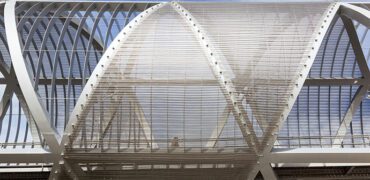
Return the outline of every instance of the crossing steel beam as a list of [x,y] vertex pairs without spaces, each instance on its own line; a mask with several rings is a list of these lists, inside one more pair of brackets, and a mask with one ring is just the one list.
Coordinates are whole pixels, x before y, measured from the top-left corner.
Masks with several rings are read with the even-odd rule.
[[[298,73],[298,77],[295,81],[294,86],[286,102],[286,106],[281,112],[276,124],[266,129],[264,133],[264,137],[261,142],[261,144],[263,147],[262,152],[259,159],[248,175],[247,179],[254,179],[258,172],[263,168],[271,168],[269,162],[269,161],[266,157],[270,152],[273,147],[276,140],[278,132],[287,118],[302,88],[312,66],[314,60],[324,39],[325,35],[334,19],[340,7],[340,3],[332,3],[328,8],[322,17],[320,25],[316,28],[315,33],[313,36],[314,37],[310,43],[311,46],[306,49],[309,53],[308,57],[303,57],[303,61],[305,62]],[[274,175],[268,172],[272,172],[265,169],[263,172],[268,174],[262,174],[265,178],[270,177],[274,177]]]
[[[5,10],[5,26],[10,53],[15,71],[10,76],[16,75],[18,79],[14,78],[14,83],[3,73],[5,78],[0,78],[0,84],[7,84],[3,98],[0,102],[0,118],[4,117],[12,97],[14,93],[20,101],[23,109],[30,112],[32,116],[27,119],[32,123],[34,118],[40,134],[44,137],[51,152],[42,153],[18,152],[17,155],[5,152],[0,152],[0,159],[6,161],[17,163],[26,162],[39,162],[46,163],[55,162],[51,177],[56,177],[62,167],[76,179],[85,175],[80,166],[73,161],[69,162],[63,160],[66,147],[75,133],[73,127],[83,118],[83,112],[89,104],[89,98],[94,95],[93,89],[99,84],[99,79],[104,73],[115,53],[114,47],[124,42],[129,35],[144,19],[164,5],[163,3],[148,9],[142,13],[118,35],[101,60],[89,79],[85,73],[89,67],[89,52],[91,47],[105,49],[109,38],[109,34],[119,10],[123,5],[115,7],[110,21],[103,19],[108,27],[104,42],[95,39],[96,30],[102,37],[98,24],[103,13],[108,9],[108,5],[104,5],[88,8],[82,19],[92,15],[88,13],[97,8],[98,17],[92,25],[92,29],[86,29],[84,20],[78,21],[77,25],[67,18],[64,23],[57,45],[53,61],[53,78],[39,79],[43,66],[42,61],[47,45],[47,39],[52,38],[50,34],[53,24],[57,22],[53,17],[46,26],[39,19],[53,9],[56,17],[69,7],[69,3],[61,3],[60,7],[55,7],[56,1],[51,0],[49,4],[41,3],[21,3],[15,10],[15,3],[20,1],[6,1]],[[303,163],[322,162],[335,163],[353,162],[369,162],[366,152],[353,149],[341,152],[332,150],[320,149],[301,149],[302,152],[294,150],[277,150],[272,148],[276,140],[278,131],[288,115],[297,97],[302,86],[332,86],[355,85],[360,86],[347,111],[338,130],[334,144],[341,144],[347,128],[351,122],[354,113],[359,106],[363,98],[369,90],[370,78],[370,72],[353,24],[352,19],[370,28],[369,11],[357,6],[345,3],[337,3],[328,10],[321,29],[315,40],[313,47],[308,58],[303,66],[290,97],[287,101],[287,106],[281,114],[278,124],[265,130],[265,137],[262,142],[258,141],[242,104],[243,94],[235,94],[236,82],[227,78],[219,66],[223,63],[217,56],[217,48],[210,42],[206,32],[192,15],[183,7],[176,2],[171,5],[191,28],[203,49],[217,80],[198,81],[194,80],[181,81],[177,80],[170,81],[152,80],[125,80],[128,88],[133,85],[142,86],[150,85],[163,86],[170,84],[184,86],[221,86],[228,104],[219,121],[217,132],[212,134],[208,147],[214,147],[225,123],[229,114],[233,114],[249,146],[255,148],[261,144],[264,148],[255,150],[258,158],[250,158],[258,164],[251,171],[249,178],[253,178],[260,171],[266,179],[277,179],[269,163]],[[341,15],[363,77],[353,78],[332,78],[328,79],[320,78],[306,78],[329,24],[334,20],[333,15],[337,12]],[[51,124],[54,112],[57,85],[68,85],[68,95],[72,93],[72,85],[84,85],[86,81],[88,85],[83,91],[71,116],[71,120],[67,127],[60,147],[58,143],[58,135]],[[72,62],[67,79],[56,78],[56,71],[59,61],[59,52],[64,44],[63,39],[70,26],[74,26],[79,33],[73,39],[72,54],[68,55]],[[40,36],[38,28],[41,25],[47,27],[41,43],[41,48],[37,50],[39,55],[35,79],[31,79],[30,73],[27,69],[24,56],[28,48],[37,43],[32,37],[36,32]],[[89,37],[84,60],[83,73],[81,78],[73,78],[73,63],[79,42],[81,34],[88,34],[92,32]],[[39,85],[48,85],[52,84],[51,98],[52,103],[50,114],[45,110],[35,89]],[[142,125],[147,139],[152,137],[152,132],[145,118],[144,112],[139,105],[135,105],[134,112]],[[22,16],[34,16],[33,13],[39,11],[33,26],[28,30],[23,29],[23,25],[27,22],[27,18],[20,18],[17,26],[15,13],[26,10]],[[68,17],[73,17],[82,7],[83,2],[73,4],[72,10],[68,12]],[[18,33],[25,30],[27,34],[23,48]],[[134,13],[135,7],[132,3],[129,13]],[[34,157],[25,157],[29,153]],[[68,101],[68,108],[73,105]],[[127,15],[127,23],[131,16]],[[136,97],[130,97],[137,101]],[[16,158],[12,162],[10,158]],[[59,159],[55,160],[56,154]],[[66,116],[70,117],[67,111]],[[73,99],[69,96],[66,98]]]
[[351,19],[355,20],[362,24],[368,28],[370,28],[370,20],[369,22],[370,16],[370,11],[361,7],[357,6],[347,3],[341,3],[340,12],[340,14],[348,17]]
[[[364,77],[365,81],[365,85],[360,86],[357,91],[353,98],[351,103],[341,123],[334,140],[333,147],[340,147],[342,143],[347,132],[347,130],[351,123],[352,123],[353,117],[365,96],[369,90],[370,86],[370,73],[368,65],[364,54],[361,45],[357,32],[352,20],[348,16],[356,18],[360,17],[359,22],[365,17],[357,15],[358,16],[353,16],[353,14],[361,12],[356,6],[349,6],[345,4],[342,9],[341,16],[343,22],[348,34],[350,42],[354,51],[357,63],[361,72]],[[369,15],[367,21],[370,22],[370,17]],[[365,10],[369,13],[370,11]]]
[[346,112],[338,129],[334,140],[333,143],[333,147],[341,147],[343,141],[347,132],[348,128],[349,128],[351,123],[352,123],[353,117],[361,103],[368,91],[370,86],[368,85],[366,86],[360,86],[354,96],[351,103],[348,108],[347,112]]
[[22,50],[21,46],[18,42],[21,42],[18,35],[15,13],[15,1],[7,1],[5,5],[4,12],[4,18],[7,23],[5,23],[5,28],[8,42],[17,42],[15,43],[10,43],[8,44],[13,66],[21,89],[26,101],[29,106],[30,111],[35,120],[36,123],[39,130],[45,139],[49,148],[53,153],[57,154],[60,152],[58,138],[58,134],[56,130],[51,127],[49,119],[47,113],[33,88],[33,84],[28,71],[22,54]]
[[[110,46],[105,52],[102,58],[97,65],[87,83],[88,85],[83,90],[70,117],[70,119],[64,133],[61,144],[61,150],[62,154],[57,158],[62,160],[62,156],[65,152],[65,148],[69,146],[69,144],[73,142],[73,133],[76,133],[73,128],[80,123],[79,119],[84,119],[83,111],[84,113],[84,107],[87,107],[89,102],[89,97],[93,96],[94,91],[94,87],[99,84],[99,77],[103,75],[112,58],[115,55],[116,51],[115,47],[120,45],[120,44],[125,42],[128,37],[137,27],[137,26],[149,16],[165,5],[165,3],[160,3],[146,10],[141,13],[128,24],[115,39]],[[59,172],[61,168],[60,166],[54,166],[50,178],[59,177],[55,172]],[[59,160],[54,164],[58,164]],[[71,81],[71,79],[68,80]]]

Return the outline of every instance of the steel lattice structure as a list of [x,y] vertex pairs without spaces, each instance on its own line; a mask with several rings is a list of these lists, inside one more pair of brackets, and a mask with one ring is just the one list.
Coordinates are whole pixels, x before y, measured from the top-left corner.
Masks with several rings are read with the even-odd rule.
[[317,2],[313,3],[280,3],[144,2],[44,1],[10,0],[0,2],[0,63],[2,97],[0,105],[0,169],[16,169],[28,172],[32,168],[50,171],[50,179],[101,179],[106,178],[149,179],[254,179],[260,171],[263,179],[278,179],[279,175],[275,172],[278,167],[331,167],[352,166],[344,175],[351,174],[356,166],[370,166],[370,73],[369,69],[370,49],[370,4],[362,3]]

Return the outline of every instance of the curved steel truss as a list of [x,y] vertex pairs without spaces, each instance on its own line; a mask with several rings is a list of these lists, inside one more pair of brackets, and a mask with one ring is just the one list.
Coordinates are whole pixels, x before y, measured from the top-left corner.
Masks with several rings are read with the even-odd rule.
[[254,179],[260,171],[264,179],[278,179],[273,167],[312,166],[340,166],[344,163],[359,165],[370,165],[370,102],[369,39],[370,17],[369,4],[326,3],[301,3],[285,5],[281,3],[248,4],[186,3],[173,2],[161,3],[96,2],[84,1],[71,2],[21,1],[10,0],[0,3],[0,84],[2,95],[0,106],[0,166],[9,168],[46,167],[50,172],[50,179],[68,177],[75,179],[114,177],[143,179],[148,176],[159,178],[170,178],[187,172],[183,179],[209,177],[216,179]]

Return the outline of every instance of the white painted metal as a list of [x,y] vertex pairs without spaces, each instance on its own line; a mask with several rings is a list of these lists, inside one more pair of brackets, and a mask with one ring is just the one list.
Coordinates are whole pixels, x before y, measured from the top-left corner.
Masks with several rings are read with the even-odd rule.
[[2,149],[0,152],[0,163],[53,163],[53,160],[55,156],[51,153],[42,149]]
[[[352,19],[349,19],[346,15],[342,15],[342,17],[341,17],[348,35],[356,58],[356,61],[358,65],[361,72],[365,79],[369,79],[370,77],[370,71],[368,65],[366,61],[367,61],[363,52],[361,45],[361,43],[357,34],[356,29],[352,21]],[[370,18],[368,19],[369,21],[370,19]]]
[[[341,4],[337,3],[330,7],[324,19],[316,37],[312,39],[313,43],[312,49],[303,66],[296,81],[296,85],[290,97],[287,101],[287,106],[281,114],[278,124],[266,130],[266,135],[261,144],[264,148],[261,154],[257,148],[259,144],[244,108],[241,103],[244,95],[234,93],[235,86],[225,73],[218,74],[222,72],[220,60],[216,58],[220,52],[216,50],[214,43],[210,42],[205,29],[202,28],[200,23],[182,6],[175,2],[170,5],[180,14],[196,36],[208,59],[210,66],[218,81],[209,80],[208,84],[218,84],[223,88],[223,93],[228,100],[234,116],[238,121],[239,126],[247,140],[249,146],[253,147],[259,156],[255,166],[249,177],[251,180],[259,170],[266,179],[277,179],[271,167],[270,163],[310,163],[314,162],[323,163],[344,163],[348,162],[355,163],[366,163],[370,161],[367,157],[369,149],[298,149],[282,150],[272,149],[273,145],[276,140],[277,132],[288,115],[303,85],[327,29],[339,7],[341,14],[352,18],[369,27],[369,12],[359,7],[348,4]],[[55,153],[58,153],[60,159],[53,161],[55,165],[51,173],[53,177],[60,172],[61,168],[66,168],[67,173],[71,173],[73,178],[77,178],[84,175],[79,166],[74,162],[70,162],[64,161],[62,157],[66,151],[64,150],[73,139],[73,135],[76,131],[75,127],[79,124],[79,120],[84,119],[84,110],[89,104],[89,97],[93,96],[95,87],[99,84],[99,79],[104,73],[115,53],[115,47],[125,42],[127,38],[142,21],[157,10],[165,5],[164,2],[145,11],[127,25],[123,31],[116,37],[93,73],[81,95],[73,112],[62,140],[61,146],[58,146],[57,133],[50,126],[48,116],[32,86],[32,81],[28,73],[21,51],[21,46],[17,43],[10,43],[9,46],[16,74],[20,83],[20,86],[32,114],[41,133],[45,138],[52,153],[42,153],[37,154],[29,153],[34,157],[26,157],[27,152],[18,153],[18,159],[10,160],[16,156],[0,151],[0,159],[9,162],[50,162],[55,157]],[[341,143],[340,137],[344,136],[349,123],[351,122],[351,117],[369,88],[366,84],[369,80],[365,79],[359,91],[355,97],[344,118],[343,123],[339,129],[334,143]],[[18,36],[14,13],[15,0],[6,2],[5,14],[7,37],[9,42],[20,42]],[[147,142],[149,138],[153,141],[152,131],[136,96],[131,96],[135,104],[134,111],[144,131]],[[208,141],[207,147],[214,147],[227,120],[228,115],[231,111],[226,107],[215,131],[211,134],[211,141]],[[188,84],[196,84],[203,85],[208,83],[191,81],[189,79]],[[5,105],[10,100],[5,97],[1,103]],[[130,83],[136,84],[139,82],[130,82],[127,79],[128,88]],[[163,82],[157,81],[158,84],[165,84],[170,82]],[[156,150],[157,146],[154,142],[152,148]],[[76,4],[72,14],[78,9]],[[103,129],[108,129],[108,121]],[[7,90],[6,94],[10,94],[11,90]],[[54,76],[52,85],[56,82]],[[61,46],[59,40],[57,48]],[[111,112],[112,118],[115,112]],[[142,84],[148,83],[143,80]],[[152,84],[157,82],[148,81]],[[56,66],[56,57],[54,61]],[[35,8],[40,5],[31,7]],[[110,25],[114,21],[110,21]],[[64,29],[61,33],[65,33]]]
[[341,147],[341,145],[347,132],[348,127],[349,128],[352,121],[354,115],[358,109],[359,106],[362,101],[367,93],[369,88],[369,86],[360,86],[357,91],[353,98],[353,99],[344,117],[336,134],[335,138],[333,142],[333,147]]
[[359,106],[362,101],[369,90],[370,77],[370,73],[368,65],[366,61],[367,61],[363,52],[359,39],[357,34],[356,29],[352,21],[353,20],[348,17],[352,18],[369,27],[367,23],[370,23],[370,14],[368,10],[363,9],[359,7],[348,4],[341,4],[341,13],[343,22],[348,34],[353,49],[355,54],[357,63],[361,72],[365,79],[365,85],[359,87],[346,113],[338,130],[335,138],[333,143],[333,147],[340,147],[343,141],[349,127],[352,121],[353,117]]
[[[33,89],[33,85],[25,63],[23,57],[21,50],[21,47],[19,43],[9,43],[10,54],[12,59],[13,66],[19,82],[20,87],[29,106],[31,113],[34,118],[39,130],[45,139],[49,148],[53,153],[58,154],[60,152],[58,140],[58,134],[50,125],[47,113],[39,99],[36,93]],[[7,1],[5,5],[5,11],[4,9],[5,16],[4,18],[7,23],[5,23],[5,27],[7,35],[8,42],[20,42],[17,31],[17,26],[15,20],[15,1]]]
[[369,22],[370,16],[370,11],[367,10],[361,7],[357,6],[347,3],[341,3],[340,13],[343,15],[350,17],[350,18],[355,20],[366,26],[368,28],[370,28],[370,20]]
[[265,163],[267,164],[263,164],[261,167],[260,171],[264,178],[265,179],[272,180],[276,180],[278,179],[275,173],[270,164],[271,163]]
[[267,156],[267,160],[268,158],[270,163],[366,163],[370,162],[370,158],[369,154],[370,150],[369,148],[307,148],[285,149],[281,149],[277,148],[272,150]]

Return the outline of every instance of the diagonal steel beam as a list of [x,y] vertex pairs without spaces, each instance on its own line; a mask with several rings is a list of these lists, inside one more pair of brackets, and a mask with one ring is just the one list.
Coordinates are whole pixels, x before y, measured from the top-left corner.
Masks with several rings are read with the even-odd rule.
[[348,17],[357,21],[365,26],[370,29],[370,20],[369,22],[370,16],[370,11],[361,7],[346,3],[341,3],[340,10],[340,14]]
[[[81,179],[86,179],[83,177],[87,175],[86,174],[82,169],[81,166],[76,163],[68,161],[69,160],[63,159],[60,163],[61,166],[63,171],[66,173],[69,178],[76,180]],[[51,173],[53,173],[52,171]]]
[[103,133],[102,136],[102,138],[104,138],[108,131],[111,126],[112,122],[116,116],[118,111],[120,107],[120,103],[123,99],[123,97],[117,97],[117,99],[116,99],[113,97],[110,104],[111,107],[109,108],[110,110],[105,117],[107,117],[108,120],[105,122],[105,121],[101,123]]
[[[153,140],[154,139],[150,132],[147,130],[151,131],[146,120],[141,108],[135,96],[134,98],[135,110],[135,114],[137,115],[141,125],[144,131],[145,137],[148,142],[149,138]],[[110,126],[112,121],[114,118],[118,109],[118,106],[116,106],[113,111],[109,113],[108,118],[109,116],[108,122],[103,122],[102,133],[101,139],[102,137],[103,139]],[[99,17],[97,18],[94,23],[90,37],[89,36],[88,51],[93,41],[93,39],[96,44],[97,43],[100,48],[104,49],[104,48],[106,44],[103,45],[101,42],[95,40],[94,35],[94,33],[97,27],[97,23],[99,22]],[[130,19],[129,18],[136,8],[136,4],[132,4],[129,9],[127,17],[124,24],[127,25]],[[87,52],[85,58],[84,68],[83,73],[83,78],[81,79],[85,79],[85,72],[89,54]],[[102,15],[104,9],[108,8],[107,6],[103,6],[100,11],[98,15],[98,17]],[[127,74],[131,73],[132,67],[125,69],[127,70],[126,74]],[[110,29],[113,24],[113,17],[112,17],[110,22],[109,29]],[[156,143],[152,143],[152,144],[155,147],[151,147],[155,149],[158,147]],[[115,16],[117,15],[119,5],[115,10]],[[81,81],[84,88],[84,85],[85,81]],[[147,3],[146,8],[150,5],[148,4]],[[76,79],[71,79],[74,80]]]
[[351,123],[354,115],[361,103],[367,93],[370,86],[360,86],[355,94],[349,107],[348,108],[346,113],[342,120],[342,121],[339,128],[338,129],[335,138],[333,142],[333,147],[341,147],[341,145],[347,132],[347,130]]
[[[365,79],[370,78],[370,73],[368,65],[366,61],[366,59],[362,49],[361,44],[358,37],[357,32],[352,20],[345,15],[341,15],[342,20],[346,30],[349,37],[349,40],[352,46],[356,59],[356,61],[361,72]],[[370,16],[368,20],[370,23]],[[368,11],[369,12],[370,14],[370,11]]]
[[270,134],[264,137],[262,144],[266,145],[265,146],[264,151],[270,151],[272,148],[275,141],[277,137],[277,132],[283,123],[286,119],[298,96],[300,91],[303,86],[304,82],[307,77],[314,60],[316,56],[320,46],[329,27],[333,19],[339,8],[340,4],[338,3],[334,3],[329,6],[327,10],[324,14],[322,20],[321,26],[316,28],[316,33],[312,36],[316,37],[311,41],[312,47],[308,47],[310,54],[303,58],[305,62],[301,68],[298,78],[295,80],[294,87],[287,101],[287,105],[280,114],[278,122],[276,126],[272,126],[265,132]]
[[[322,15],[321,22],[314,32],[312,40],[309,42],[311,46],[307,47],[308,56],[302,57],[304,62],[305,62],[298,73],[298,76],[293,85],[294,85],[289,97],[286,101],[286,107],[279,113],[279,117],[276,124],[266,129],[261,144],[263,147],[261,155],[260,153],[259,161],[262,160],[268,162],[268,160],[265,160],[267,155],[269,154],[274,145],[276,141],[278,132],[284,122],[287,118],[301,90],[308,75],[322,43],[326,33],[329,29],[330,25],[333,21],[340,7],[340,3],[332,3],[327,9],[325,13]],[[252,167],[250,172],[257,172],[262,169],[256,164],[253,168]],[[256,174],[254,173],[250,173],[246,179],[254,179]],[[267,177],[274,176],[271,174],[262,174]],[[263,172],[267,173],[270,171],[265,171]]]
[[5,89],[4,92],[3,96],[0,102],[0,121],[4,121],[3,120],[6,114],[10,104],[10,102],[13,96],[13,86],[11,84],[7,84]]
[[[141,126],[142,130],[143,128],[145,138],[147,142],[151,144],[150,148],[155,149],[159,148],[158,147],[157,143],[153,143],[154,138],[147,120],[146,119],[143,111],[139,103],[130,86],[128,86],[128,92],[125,92],[129,95],[131,100],[134,104],[134,113],[137,117]],[[104,137],[109,127],[110,127],[115,115],[116,115],[118,108],[118,106],[113,110],[108,117],[110,117],[109,121],[104,124],[107,124],[103,128],[103,137]],[[132,4],[129,9],[124,25],[126,26],[129,22],[129,18],[132,14],[136,8],[136,4]],[[131,65],[126,68],[125,69],[124,74],[127,75],[131,74],[133,67],[133,65]],[[109,30],[113,24],[113,16],[110,22],[110,24],[108,28]],[[117,15],[118,11],[117,12],[117,8],[114,13]],[[148,3],[145,8],[150,7]],[[105,48],[106,44],[102,47]],[[109,37],[107,37],[106,42],[108,38]],[[122,80],[119,81],[122,82]],[[108,31],[107,34],[108,36]],[[127,85],[129,84],[128,82]]]
[[0,72],[5,77],[1,79],[3,79],[3,83],[7,85],[4,91],[4,94],[0,103],[1,104],[0,115],[0,120],[2,120],[6,114],[9,107],[9,103],[11,100],[14,94],[16,95],[25,115],[27,120],[28,120],[29,128],[30,129],[33,140],[33,141],[40,142],[40,135],[33,119],[30,115],[30,112],[27,104],[21,90],[18,85],[18,81],[15,74],[13,66],[9,67],[4,61],[5,60],[0,60]]
[[260,169],[260,171],[262,175],[265,178],[263,179],[270,180],[276,180],[278,179],[277,176],[274,171],[270,164],[271,163],[265,163],[267,164],[263,164]]
[[165,5],[165,3],[160,3],[144,11],[137,16],[119,33],[115,39],[107,49],[96,67],[93,72],[87,83],[82,92],[71,115],[63,136],[61,144],[61,153],[58,158],[60,159],[56,162],[54,164],[50,178],[58,177],[61,167],[58,162],[62,159],[62,155],[63,155],[66,149],[73,141],[73,134],[77,132],[75,132],[74,127],[79,125],[82,122],[78,119],[83,119],[86,114],[84,116],[84,111],[85,107],[89,106],[89,97],[94,96],[94,86],[98,86],[96,85],[99,84],[99,77],[103,75],[106,70],[106,66],[104,65],[109,65],[112,59],[109,57],[113,57],[115,55],[116,51],[115,47],[120,45],[125,42],[132,32],[136,29],[138,25],[142,22],[149,16]]
[[[341,17],[348,34],[350,43],[351,43],[353,50],[355,54],[356,60],[360,70],[365,79],[365,85],[359,87],[356,93],[353,98],[351,103],[344,117],[343,118],[334,140],[333,147],[340,147],[342,143],[347,132],[347,130],[351,123],[354,115],[368,91],[370,87],[370,73],[369,68],[367,64],[365,56],[362,50],[361,43],[358,37],[357,32],[352,20],[344,14],[342,14]],[[351,9],[346,9],[345,13],[351,12]],[[344,8],[348,8],[345,5]],[[370,22],[370,19],[367,20]]]
[[128,94],[134,104],[134,109],[135,115],[136,115],[141,126],[142,131],[143,130],[146,141],[150,143],[152,149],[158,149],[158,147],[157,143],[154,142],[154,137],[152,132],[151,127],[145,117],[144,112],[137,98],[134,94],[134,92],[131,87],[128,92]]
[[[218,122],[211,135],[206,146],[207,147],[215,147],[218,141],[218,138],[221,136],[223,129],[227,122],[233,107],[227,106],[224,109],[222,114],[221,115],[221,116],[217,122]],[[251,108],[252,112],[257,121],[258,124],[262,131],[264,131],[264,128],[267,127],[267,122],[264,121],[256,110],[257,109]],[[247,96],[249,95],[240,94],[239,97],[239,101],[242,102],[244,98],[246,98],[247,104],[251,104],[253,107],[253,105],[256,101],[253,97]]]
[[[41,69],[41,66],[43,66],[43,59],[45,52],[44,50],[46,46],[48,38],[52,38],[50,33],[52,29],[55,26],[53,26],[57,19],[56,17],[58,17],[62,12],[66,10],[67,6],[67,3],[63,3],[54,13],[53,16],[46,27],[46,29],[43,36],[43,40],[39,49],[39,55],[38,59],[37,70],[36,74],[38,74],[40,69]],[[51,99],[50,116],[50,120],[52,120],[51,124],[55,125],[54,120],[54,100],[55,90],[52,85],[51,95]],[[29,34],[27,38],[27,40],[25,44],[28,45],[27,41],[29,41],[30,35],[32,39],[33,38],[33,34]],[[28,47],[26,46],[23,49],[24,54],[28,49]],[[38,86],[37,80],[36,79],[35,88],[36,90]],[[39,25],[34,25],[33,28],[35,27],[36,29],[38,26]],[[54,71],[56,71],[56,69],[51,69]],[[43,13],[39,14],[42,15],[42,14]],[[40,18],[40,16],[37,17]]]
[[[206,145],[206,147],[215,147],[217,143],[228,120],[228,119],[233,107],[227,106],[226,106],[223,111],[221,115],[221,116],[217,122],[218,122],[211,135]],[[253,115],[254,113],[257,120],[258,125],[263,129],[263,127],[267,127],[266,123],[262,118],[257,115],[256,116],[255,110],[254,112],[252,108]],[[245,97],[246,96],[242,94],[240,95],[239,96],[239,101],[242,102]],[[255,100],[251,99],[252,100],[248,102],[250,103],[254,103],[253,101]]]
[[223,129],[224,128],[226,124],[228,119],[231,112],[230,107],[228,106],[226,106],[223,111],[220,117],[217,122],[218,122],[216,126],[212,132],[212,133],[206,145],[206,147],[211,148],[215,147],[222,133]]
[[[28,121],[29,127],[33,141],[36,142],[41,142],[41,133],[38,128],[36,123],[32,116],[32,115],[26,101],[24,96],[21,90],[17,85],[13,90],[14,90],[14,94],[16,95],[26,117]],[[14,75],[13,75],[14,77],[16,76]]]
[[29,106],[31,113],[34,118],[39,130],[45,139],[49,147],[52,152],[58,154],[59,152],[59,144],[57,138],[59,137],[57,131],[51,127],[49,119],[47,113],[42,104],[36,93],[33,89],[33,84],[26,66],[25,61],[22,54],[22,49],[20,43],[21,42],[18,35],[15,13],[15,1],[7,1],[5,5],[4,13],[5,25],[5,29],[7,36],[8,42],[17,42],[15,43],[9,43],[10,54],[14,68],[16,74],[19,82],[20,87]]
[[[139,121],[140,127],[143,131],[144,133],[144,137],[148,144],[150,144],[152,149],[157,149],[158,147],[157,143],[154,142],[154,137],[150,126],[147,120],[139,102],[132,88],[128,87],[126,92],[124,93],[128,95],[127,100],[133,103],[134,109],[134,113]],[[119,106],[120,102],[123,98],[118,98],[118,101],[113,103],[114,108],[113,106],[111,113],[110,111],[108,115],[104,115],[109,118],[107,122],[103,122],[103,133],[102,137],[104,137],[111,125],[113,120],[115,117],[117,113]]]

